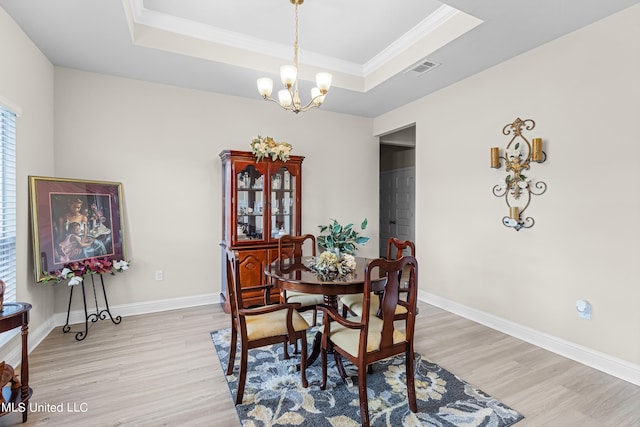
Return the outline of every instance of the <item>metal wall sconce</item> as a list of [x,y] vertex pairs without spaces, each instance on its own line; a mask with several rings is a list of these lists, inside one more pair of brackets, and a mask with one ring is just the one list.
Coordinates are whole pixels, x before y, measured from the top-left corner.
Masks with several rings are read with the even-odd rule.
[[501,168],[500,158],[505,161],[505,169],[508,173],[503,182],[493,187],[493,194],[497,197],[504,197],[509,210],[509,216],[503,217],[502,221],[505,226],[514,228],[518,231],[522,228],[531,228],[535,222],[533,218],[523,216],[531,201],[531,195],[542,195],[547,189],[547,184],[541,181],[532,184],[530,179],[523,174],[523,170],[529,170],[532,163],[543,163],[546,159],[546,154],[542,149],[542,138],[533,138],[531,143],[522,134],[523,130],[530,131],[535,127],[535,123],[532,119],[522,120],[518,117],[514,122],[505,126],[502,131],[504,135],[513,135],[505,150],[505,157],[500,156],[499,147],[490,148],[491,160],[491,168]]

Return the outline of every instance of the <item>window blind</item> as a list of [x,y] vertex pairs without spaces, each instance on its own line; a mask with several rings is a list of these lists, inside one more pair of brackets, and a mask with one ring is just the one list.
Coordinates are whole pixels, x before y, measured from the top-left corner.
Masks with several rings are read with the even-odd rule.
[[4,301],[9,302],[16,301],[16,172],[16,114],[0,105],[0,227],[0,278],[5,282],[6,286]]

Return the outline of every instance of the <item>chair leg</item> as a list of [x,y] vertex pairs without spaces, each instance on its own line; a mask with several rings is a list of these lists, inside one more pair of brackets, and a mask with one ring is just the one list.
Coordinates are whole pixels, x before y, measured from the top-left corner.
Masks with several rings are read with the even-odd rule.
[[342,359],[339,353],[334,351],[334,358],[336,366],[337,369],[343,381],[345,381],[347,377],[342,361]]
[[327,377],[327,352],[326,348],[322,345],[321,352],[321,359],[322,375],[321,390],[325,390],[326,389]]
[[301,348],[302,346],[301,355],[301,365],[300,363],[302,387],[307,388],[308,386],[308,381],[306,375],[307,353],[307,349],[306,330],[301,333]]
[[293,339],[294,353],[294,354],[298,354],[299,352],[298,345],[298,341],[296,338],[294,341]]
[[369,421],[368,404],[367,390],[366,379],[367,375],[364,373],[367,366],[363,363],[361,361],[358,365],[358,374],[359,380],[358,382],[360,406],[360,410],[361,422],[363,427],[369,427],[370,419]]
[[310,326],[316,326],[317,324],[317,310],[315,307],[312,312],[313,314],[313,324]]
[[407,390],[407,394],[409,406],[411,411],[415,413],[417,412],[417,407],[415,387],[414,375],[414,353],[411,349],[406,352],[406,372]]
[[[288,350],[288,341],[285,337],[285,339],[283,343],[283,356],[285,360],[288,360],[290,358]],[[297,346],[297,340],[294,340],[295,345]]]
[[237,342],[237,331],[234,326],[231,331],[231,340],[229,350],[229,357],[226,375],[231,375],[233,371],[233,367],[235,362],[235,358]]
[[246,380],[247,364],[248,356],[248,349],[243,346],[241,353],[240,368],[238,379],[238,385],[236,398],[235,403],[237,405],[242,403],[244,391]]

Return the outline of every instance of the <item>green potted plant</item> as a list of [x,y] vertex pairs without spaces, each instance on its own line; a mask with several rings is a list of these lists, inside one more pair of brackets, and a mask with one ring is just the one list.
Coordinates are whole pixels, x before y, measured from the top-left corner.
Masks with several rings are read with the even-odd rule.
[[[328,233],[317,235],[317,241],[319,246],[329,251],[337,251],[340,253],[354,255],[359,245],[363,245],[369,241],[370,237],[361,236],[359,231],[354,229],[354,224],[351,223],[345,226],[343,226],[334,219],[332,219],[329,225],[319,225],[320,233]],[[365,218],[360,225],[361,231],[365,230],[367,226],[367,219]]]

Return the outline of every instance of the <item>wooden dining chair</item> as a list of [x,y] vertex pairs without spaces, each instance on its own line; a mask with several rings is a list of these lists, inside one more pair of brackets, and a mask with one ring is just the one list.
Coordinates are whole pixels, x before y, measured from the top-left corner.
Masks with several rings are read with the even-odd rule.
[[[294,263],[301,263],[303,256],[316,256],[316,240],[314,235],[310,234],[300,235],[302,236],[284,235],[278,239],[278,256],[279,260],[292,259]],[[309,294],[297,292],[281,290],[281,302],[294,303],[300,304],[298,311],[304,311],[313,310],[313,325],[315,325],[317,320],[317,305],[322,304],[324,300],[322,295]]]
[[[348,319],[340,315],[336,309],[328,306],[321,306],[324,316],[321,354],[322,366],[322,377],[321,390],[326,389],[327,377],[327,352],[333,352],[337,362],[341,355],[358,368],[358,385],[361,421],[363,426],[369,426],[367,390],[367,376],[365,372],[368,366],[380,360],[404,353],[406,365],[407,396],[410,410],[416,413],[417,407],[414,379],[414,355],[413,342],[417,304],[417,289],[418,269],[417,260],[412,256],[405,256],[397,260],[375,259],[366,264],[364,275],[363,304],[363,313],[369,313],[372,301],[379,297],[372,293],[372,278],[385,277],[386,283],[379,314],[372,314]],[[407,270],[413,278],[413,285],[407,288],[407,301],[399,300],[400,285],[402,273]],[[407,311],[406,324],[403,332],[394,325],[397,304],[403,306]],[[343,378],[345,372],[339,372]],[[380,394],[384,390],[376,390]]]
[[[255,291],[269,286],[265,285],[250,287],[242,287],[240,281],[238,254],[230,249],[226,249],[227,287],[231,304],[231,318],[232,322],[229,358],[226,374],[231,375],[234,367],[238,334],[240,335],[241,351],[237,393],[235,401],[236,405],[242,403],[246,380],[248,356],[248,349],[279,343],[284,343],[284,358],[288,359],[287,343],[296,343],[300,338],[303,348],[306,348],[306,332],[309,326],[305,319],[296,311],[297,305],[288,303],[268,305],[256,308],[243,308],[242,293],[246,291]],[[309,385],[306,376],[306,351],[302,351],[300,367],[302,384],[305,388]]]
[[[415,257],[415,245],[412,241],[406,240],[400,240],[394,237],[390,237],[387,242],[386,260],[392,260],[401,258],[406,252],[410,255]],[[342,314],[345,318],[349,312],[356,316],[361,316],[363,304],[363,294],[342,295],[340,299],[342,306]],[[371,313],[377,313],[380,308],[380,297],[376,298],[372,295],[370,307]],[[396,320],[406,319],[407,312],[401,304],[396,307]],[[407,289],[412,279],[409,273],[407,280],[407,285],[400,284],[400,293],[406,293]],[[401,276],[402,279],[402,271]]]

